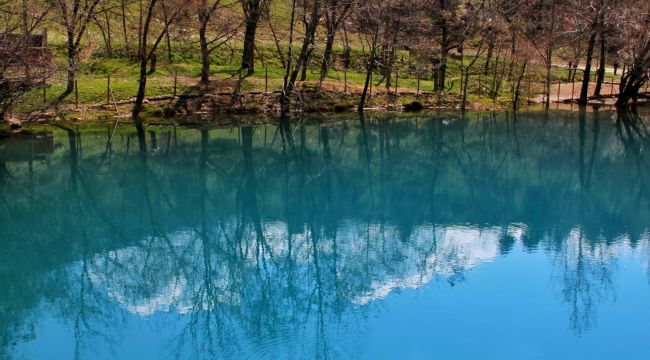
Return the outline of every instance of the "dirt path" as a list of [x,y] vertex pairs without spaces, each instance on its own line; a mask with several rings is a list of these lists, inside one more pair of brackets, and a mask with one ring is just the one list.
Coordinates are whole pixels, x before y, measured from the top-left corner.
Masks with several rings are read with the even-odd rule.
[[[563,83],[559,85],[556,83],[551,86],[551,101],[554,102],[575,99],[579,98],[581,89],[581,82],[576,82],[574,83]],[[616,83],[612,86],[611,82],[604,84],[601,90],[601,95],[614,95],[618,94],[618,84]],[[589,85],[589,96],[593,96],[595,91],[596,83],[592,81]],[[537,102],[543,102],[544,98],[544,94],[539,94],[536,98],[532,99]],[[559,88],[559,95],[558,92],[558,86]]]

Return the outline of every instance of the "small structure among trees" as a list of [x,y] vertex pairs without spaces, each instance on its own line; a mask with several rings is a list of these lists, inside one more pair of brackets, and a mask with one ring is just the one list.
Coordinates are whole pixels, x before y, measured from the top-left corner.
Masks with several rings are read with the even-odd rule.
[[40,34],[18,34],[10,33],[0,34],[0,57],[7,60],[7,64],[10,66],[22,67],[27,64],[31,67],[48,67],[51,61],[51,52],[48,46],[48,30],[44,28]]
[[0,33],[0,119],[4,119],[7,114],[17,99],[26,92],[44,84],[52,72],[52,56],[48,44],[48,37],[47,30],[43,30],[41,34],[26,34]]

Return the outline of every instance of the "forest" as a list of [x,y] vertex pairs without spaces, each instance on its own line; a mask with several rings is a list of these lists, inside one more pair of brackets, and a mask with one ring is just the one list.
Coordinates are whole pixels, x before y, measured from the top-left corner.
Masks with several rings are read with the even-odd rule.
[[455,108],[513,108],[536,101],[548,107],[551,102],[568,101],[584,104],[606,98],[620,106],[638,102],[646,89],[650,64],[650,3],[644,1],[578,0],[223,0],[0,0],[0,115],[4,118],[81,118],[106,113],[112,116],[132,117],[137,125],[149,117],[163,117],[186,113],[231,112],[289,114],[300,111],[341,111],[383,106],[389,109],[416,109],[432,106]]

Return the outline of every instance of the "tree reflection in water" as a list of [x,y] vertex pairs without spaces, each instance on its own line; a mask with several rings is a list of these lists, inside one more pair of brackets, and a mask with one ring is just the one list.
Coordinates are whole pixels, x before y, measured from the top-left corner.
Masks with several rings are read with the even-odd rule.
[[[30,164],[1,157],[0,167],[0,236],[4,239],[0,265],[0,335],[5,353],[35,338],[38,317],[48,315],[66,322],[75,335],[77,359],[91,356],[94,343],[119,344],[128,317],[176,316],[179,329],[169,334],[169,355],[200,358],[246,356],[272,357],[290,353],[305,357],[328,358],[364,351],[358,341],[363,338],[366,320],[390,294],[441,280],[453,286],[464,286],[472,270],[518,251],[547,253],[554,262],[549,277],[557,287],[560,301],[567,303],[569,325],[578,336],[596,325],[599,303],[616,299],[614,275],[618,258],[632,254],[648,264],[649,224],[647,133],[642,110],[616,112],[584,109],[579,112],[508,114],[438,115],[404,119],[386,115],[303,125],[280,121],[268,138],[269,126],[226,129],[148,128],[153,145],[147,146],[144,130],[124,126],[114,130],[56,128],[54,154]],[[132,152],[132,139],[137,139],[139,152]],[[344,340],[341,334],[357,334]]]

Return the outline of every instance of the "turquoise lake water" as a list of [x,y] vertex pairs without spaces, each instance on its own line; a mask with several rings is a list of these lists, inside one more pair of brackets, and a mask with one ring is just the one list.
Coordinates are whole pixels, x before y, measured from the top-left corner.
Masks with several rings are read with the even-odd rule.
[[282,124],[203,129],[162,125],[147,127],[143,144],[132,125],[42,126],[0,139],[0,358],[35,359],[645,359],[650,358],[650,135],[643,124],[650,121],[648,109],[621,112],[591,109],[580,111],[399,115],[345,116]]

